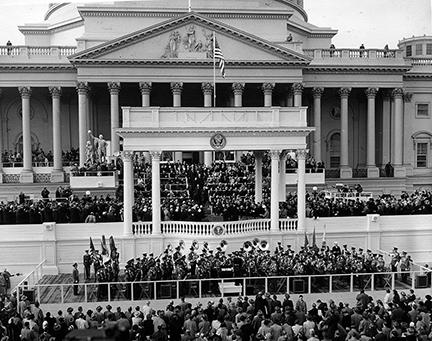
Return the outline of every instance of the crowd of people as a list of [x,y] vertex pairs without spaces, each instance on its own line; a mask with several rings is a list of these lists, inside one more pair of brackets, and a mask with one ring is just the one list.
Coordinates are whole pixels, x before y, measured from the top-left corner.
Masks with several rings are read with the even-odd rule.
[[37,301],[32,305],[27,297],[14,294],[0,297],[0,339],[13,341],[24,340],[64,340],[67,334],[87,330],[98,330],[102,338],[123,341],[127,340],[134,341],[150,340],[155,341],[290,341],[426,341],[432,339],[431,326],[432,296],[418,297],[413,289],[408,293],[388,290],[382,299],[374,299],[363,291],[348,301],[337,302],[332,299],[307,302],[302,295],[295,298],[286,293],[282,298],[260,291],[254,297],[222,298],[215,302],[211,300],[204,304],[199,302],[194,304],[188,302],[183,297],[177,305],[172,301],[163,309],[153,309],[151,302],[147,301],[143,306],[130,307],[126,310],[118,306],[115,310],[109,303],[104,310],[101,306],[86,311],[81,307],[60,309],[56,313],[44,312]]
[[[42,167],[44,166],[48,167],[53,161],[53,155],[52,151],[45,152],[39,145],[32,149],[32,162],[37,164]],[[22,152],[9,150],[4,150],[1,154],[1,160],[4,166],[15,166],[17,167],[22,166],[23,160]],[[62,152],[62,160],[65,165],[71,164],[79,161],[79,153],[78,149],[71,148],[71,150]]]

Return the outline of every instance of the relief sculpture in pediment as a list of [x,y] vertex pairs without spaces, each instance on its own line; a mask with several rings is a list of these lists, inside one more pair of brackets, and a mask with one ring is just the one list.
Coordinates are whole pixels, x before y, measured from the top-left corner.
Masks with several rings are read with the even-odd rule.
[[165,48],[162,58],[212,58],[213,34],[203,29],[201,35],[197,31],[195,25],[191,24],[181,33],[178,29],[170,33],[168,42]]

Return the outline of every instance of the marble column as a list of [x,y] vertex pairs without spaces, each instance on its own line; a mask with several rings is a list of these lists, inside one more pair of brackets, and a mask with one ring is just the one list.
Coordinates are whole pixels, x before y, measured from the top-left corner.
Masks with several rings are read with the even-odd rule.
[[124,175],[123,182],[124,182],[123,189],[123,201],[124,205],[123,212],[123,236],[131,236],[133,233],[132,227],[133,221],[134,190],[133,167],[132,156],[133,158],[133,152],[127,151],[123,151],[121,154],[123,162],[123,171]]
[[348,98],[352,88],[340,88],[339,93],[341,101],[341,115],[340,113],[341,127],[340,132],[341,138],[340,142],[341,146],[340,165],[340,178],[352,178],[352,169],[349,165],[349,156],[348,154],[349,150],[348,146],[349,140],[348,135],[349,131],[348,122],[349,117],[348,114]]
[[232,88],[234,96],[234,107],[242,107],[242,100],[243,92],[245,87],[245,83],[233,83],[232,86]]
[[263,156],[263,152],[261,151],[256,151],[254,152],[255,160],[255,203],[262,203],[263,198],[262,187],[263,189],[262,176]]
[[321,101],[322,95],[325,89],[320,87],[316,87],[312,89],[314,103],[313,107],[314,119],[314,124],[315,130],[313,133],[313,147],[314,157],[317,162],[322,161],[321,150],[322,147],[321,144]]
[[403,95],[404,93],[402,88],[397,88],[392,91],[392,95],[394,100],[394,126],[395,130],[394,151],[394,177],[406,177],[406,170],[403,166]]
[[20,183],[33,183],[32,153],[31,136],[31,128],[30,124],[31,116],[30,100],[32,92],[31,87],[23,86],[18,88],[21,96],[22,104],[22,123],[23,145],[23,169],[20,175]]
[[272,96],[273,90],[275,86],[275,83],[263,83],[262,87],[261,88],[263,92],[264,98],[264,107],[271,107],[272,105]]
[[183,83],[181,82],[172,82],[170,85],[173,97],[173,107],[181,107],[181,96],[183,88]]
[[382,137],[381,135],[382,141],[381,143],[382,147],[382,160],[381,162],[383,166],[388,162],[391,161],[391,130],[392,132],[391,125],[391,99],[389,91],[385,91],[383,95],[382,114]]
[[294,105],[294,95],[292,87],[291,86],[288,90],[287,95],[287,107],[293,107]]
[[160,182],[160,164],[161,152],[157,151],[149,151],[152,159],[152,235],[161,235],[161,215]]
[[302,83],[294,83],[292,87],[294,96],[294,107],[298,107],[302,106],[302,95],[304,87]]
[[150,105],[150,96],[152,88],[152,83],[150,82],[141,82],[140,81],[139,86],[141,92],[142,100],[142,107],[149,107]]
[[[183,83],[181,82],[173,82],[170,84],[173,97],[173,107],[181,107],[181,96],[183,88]],[[175,152],[174,153],[174,161],[177,162],[183,162],[183,155],[182,151],[177,151]]]
[[306,197],[305,174],[305,162],[307,155],[307,150],[303,149],[299,149],[296,153],[297,161],[298,165],[297,174],[297,207],[298,227],[298,231],[305,231],[306,211]]
[[87,125],[88,105],[88,94],[90,90],[87,82],[78,82],[76,87],[78,94],[78,123],[79,133],[78,131],[79,137],[79,166],[82,167],[85,165],[86,159],[86,145],[88,133]]
[[107,84],[110,94],[110,107],[111,129],[111,136],[110,147],[111,157],[119,154],[120,148],[120,139],[118,135],[114,131],[120,127],[119,120],[119,94],[121,86],[119,82],[110,82]]
[[[4,146],[3,141],[4,137],[3,130],[3,115],[0,109],[0,155],[4,150]],[[3,183],[3,174],[4,176],[3,167],[3,160],[1,156],[0,157],[0,184]],[[2,89],[0,89],[0,98],[1,100],[2,93]]]
[[[201,87],[203,92],[204,100],[204,107],[208,108],[212,106],[213,88],[213,84],[208,82],[202,83]],[[204,165],[209,167],[212,165],[213,161],[213,152],[211,151],[204,151]]]
[[376,166],[375,145],[375,104],[376,95],[378,91],[378,88],[369,88],[365,90],[368,104],[367,109],[367,178],[379,178],[379,170]]
[[279,163],[281,150],[270,150],[271,162],[271,205],[270,209],[271,219],[271,225],[270,232],[279,232]]
[[62,161],[62,143],[61,120],[61,87],[49,87],[49,91],[51,95],[52,101],[53,142],[53,169],[51,173],[51,182],[64,182],[64,175]]
[[281,154],[280,157],[280,164],[279,169],[280,167],[279,176],[280,176],[279,185],[280,190],[279,195],[279,201],[286,201],[286,164],[288,153],[285,149]]

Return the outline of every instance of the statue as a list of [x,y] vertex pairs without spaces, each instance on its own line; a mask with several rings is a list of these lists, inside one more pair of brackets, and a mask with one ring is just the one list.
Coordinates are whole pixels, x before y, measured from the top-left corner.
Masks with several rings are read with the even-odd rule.
[[107,143],[104,139],[102,134],[100,134],[98,138],[93,135],[91,130],[88,131],[89,138],[89,142],[91,142],[93,149],[94,161],[99,162],[105,162],[106,160],[106,151]]
[[184,42],[185,48],[187,51],[191,52],[195,50],[196,43],[195,26],[192,24],[191,24],[188,29],[184,38]]
[[162,58],[176,58],[178,57],[178,53],[179,43],[181,39],[181,37],[178,31],[172,31],[170,35],[168,44],[167,45],[165,49],[164,56],[163,54]]

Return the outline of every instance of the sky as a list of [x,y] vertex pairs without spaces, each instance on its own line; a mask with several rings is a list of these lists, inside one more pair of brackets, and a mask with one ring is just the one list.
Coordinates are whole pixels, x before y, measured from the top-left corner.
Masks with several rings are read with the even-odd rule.
[[[414,35],[432,35],[432,0],[304,0],[304,7],[308,14],[309,22],[317,26],[339,29],[339,33],[332,39],[335,46],[340,48],[345,47],[355,48],[363,44],[367,47],[381,48],[387,44],[394,49],[400,39],[410,37]],[[17,26],[26,23],[35,23],[42,22],[50,1],[44,0],[0,0],[0,45],[5,44],[7,40],[11,40],[14,45],[24,44],[23,35],[17,30]],[[98,2],[94,0],[83,0],[79,3],[85,3]]]

